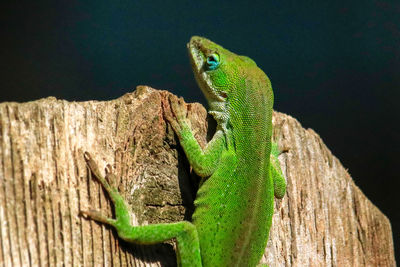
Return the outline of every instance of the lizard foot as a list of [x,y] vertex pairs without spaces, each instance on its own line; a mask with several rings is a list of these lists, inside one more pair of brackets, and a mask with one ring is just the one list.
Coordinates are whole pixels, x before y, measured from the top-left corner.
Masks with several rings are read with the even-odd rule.
[[168,98],[168,105],[170,106],[164,107],[164,115],[166,119],[171,125],[175,132],[177,133],[181,132],[182,128],[182,126],[186,124],[189,125],[189,121],[187,119],[187,110],[186,105],[184,102],[183,98],[178,98],[177,96],[173,95],[169,95]]
[[119,193],[117,189],[108,183],[116,180],[114,175],[111,170],[111,166],[109,164],[105,169],[106,175],[107,176],[103,177],[99,170],[97,163],[96,163],[88,152],[84,152],[84,157],[89,168],[91,172],[97,179],[101,183],[102,187],[106,190],[109,196],[115,207],[115,211],[116,219],[109,218],[105,216],[98,211],[93,210],[85,211],[81,211],[81,214],[86,217],[92,219],[96,221],[117,227],[117,225],[130,225],[130,220],[129,209],[123,198]]
[[82,216],[88,219],[90,219],[106,224],[113,226],[115,225],[116,221],[116,220],[107,217],[98,211],[94,210],[81,210],[80,213]]

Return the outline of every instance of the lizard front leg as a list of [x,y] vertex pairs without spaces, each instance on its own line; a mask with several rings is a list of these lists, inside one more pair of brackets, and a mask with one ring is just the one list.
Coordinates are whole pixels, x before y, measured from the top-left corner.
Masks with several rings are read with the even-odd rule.
[[281,199],[284,195],[286,191],[286,182],[283,174],[281,168],[278,157],[280,152],[277,143],[271,141],[270,167],[271,168],[269,170],[274,182],[274,193],[275,197]]
[[202,177],[208,177],[213,173],[219,164],[220,158],[223,150],[226,149],[226,139],[222,129],[218,129],[211,140],[209,141],[204,149],[200,146],[193,133],[188,119],[187,121],[185,104],[182,98],[178,98],[171,94],[168,99],[170,107],[164,107],[164,114],[166,118],[171,125],[178,137],[181,145],[189,162],[196,174]]

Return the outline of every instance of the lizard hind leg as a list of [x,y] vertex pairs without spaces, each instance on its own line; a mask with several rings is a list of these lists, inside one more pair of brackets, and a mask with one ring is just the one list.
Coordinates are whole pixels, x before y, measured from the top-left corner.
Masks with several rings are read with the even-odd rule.
[[84,152],[84,157],[90,170],[108,193],[115,207],[115,213],[116,219],[108,218],[97,211],[81,211],[81,214],[96,221],[110,225],[116,229],[119,237],[126,241],[138,244],[154,244],[163,242],[175,238],[177,242],[177,259],[179,266],[186,267],[201,267],[200,244],[196,227],[192,223],[185,221],[170,223],[165,223],[136,226],[131,225],[130,220],[129,209],[123,198],[115,187],[111,186],[107,180],[111,181],[116,178],[111,172],[111,167],[106,167],[106,177],[104,178],[100,173],[97,165],[88,152]]

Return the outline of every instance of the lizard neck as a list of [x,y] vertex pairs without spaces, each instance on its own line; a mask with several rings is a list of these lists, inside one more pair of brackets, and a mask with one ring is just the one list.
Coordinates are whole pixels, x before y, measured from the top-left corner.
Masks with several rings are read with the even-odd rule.
[[271,85],[263,80],[257,79],[244,79],[238,83],[234,94],[230,95],[228,110],[229,110],[229,120],[227,128],[231,128],[236,150],[240,157],[241,153],[243,158],[255,158],[256,155],[262,158],[270,154],[270,149],[269,145],[272,131],[271,122],[272,117],[273,95]]

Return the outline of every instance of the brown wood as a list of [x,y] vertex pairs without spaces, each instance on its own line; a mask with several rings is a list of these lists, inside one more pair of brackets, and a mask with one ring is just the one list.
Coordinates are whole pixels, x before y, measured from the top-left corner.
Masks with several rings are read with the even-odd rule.
[[[136,225],[141,224],[178,221],[189,218],[193,209],[192,202],[195,195],[197,177],[192,174],[171,128],[164,120],[162,106],[169,108],[167,98],[168,92],[155,90],[141,85],[136,91],[111,101],[68,102],[51,97],[27,103],[1,103],[0,109],[0,266],[127,266],[172,266],[176,264],[172,242],[153,246],[137,246],[120,241],[115,232],[110,228],[85,219],[79,215],[79,210],[93,208],[112,216],[112,211],[109,199],[96,180],[90,177],[83,156],[83,151],[89,151],[101,168],[110,163],[118,178],[115,183],[132,208],[132,222]],[[303,129],[297,121],[288,115],[274,112],[274,138],[284,152],[280,157],[283,171],[288,183],[287,193],[283,199],[276,202],[272,228],[267,249],[262,261],[272,266],[395,266],[391,227],[388,220],[363,194],[354,183],[347,172],[314,131]],[[201,144],[205,143],[207,127],[205,109],[199,104],[187,104],[189,118]]]

